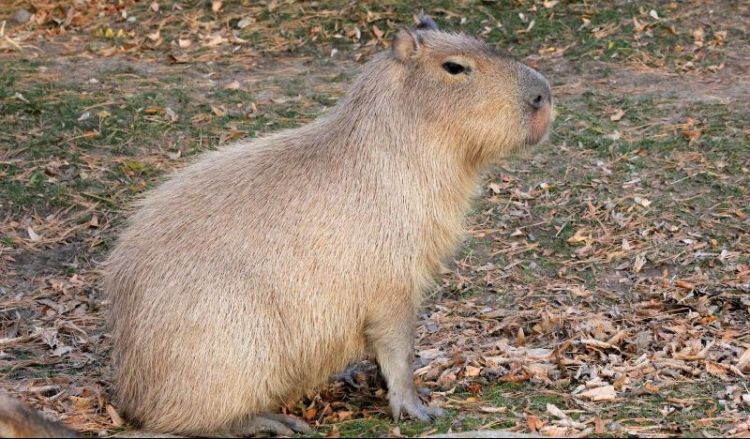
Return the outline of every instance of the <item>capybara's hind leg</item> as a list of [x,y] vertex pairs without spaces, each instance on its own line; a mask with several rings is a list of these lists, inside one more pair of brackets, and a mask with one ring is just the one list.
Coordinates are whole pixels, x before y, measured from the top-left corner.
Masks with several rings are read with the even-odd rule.
[[278,436],[293,436],[297,433],[309,434],[313,432],[310,426],[302,420],[293,416],[273,413],[264,413],[262,414],[252,415],[235,423],[228,434],[233,437],[246,437],[271,434]]
[[394,419],[398,421],[403,411],[413,418],[422,421],[427,421],[443,415],[442,409],[425,405],[418,397],[414,383],[412,367],[413,356],[414,327],[415,319],[413,313],[405,312],[403,316],[394,316],[393,309],[381,316],[376,317],[369,322],[367,331],[368,341],[375,354],[382,373],[387,382],[389,403]]
[[362,360],[351,364],[344,370],[331,376],[331,381],[341,381],[355,390],[361,390],[368,386],[368,376],[375,376],[375,380],[380,380],[381,376],[379,372],[377,364],[367,360]]

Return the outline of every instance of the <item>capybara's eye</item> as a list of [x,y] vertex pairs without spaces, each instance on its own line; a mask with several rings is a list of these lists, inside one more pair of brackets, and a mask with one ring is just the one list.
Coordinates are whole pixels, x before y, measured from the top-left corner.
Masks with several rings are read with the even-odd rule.
[[457,75],[462,73],[466,73],[468,71],[468,67],[451,61],[448,61],[442,64],[443,69],[452,75]]

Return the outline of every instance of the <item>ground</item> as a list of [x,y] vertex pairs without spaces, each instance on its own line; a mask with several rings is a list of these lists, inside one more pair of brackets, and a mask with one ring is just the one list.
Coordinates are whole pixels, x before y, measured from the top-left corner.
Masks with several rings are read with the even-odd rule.
[[128,429],[110,396],[109,340],[103,320],[108,306],[97,284],[97,269],[123,225],[133,200],[202,151],[239,138],[250,138],[310,121],[338,100],[363,62],[388,46],[389,38],[423,8],[444,28],[474,34],[542,71],[553,84],[558,113],[548,142],[504,161],[482,182],[482,195],[468,221],[468,238],[422,309],[418,333],[415,377],[433,403],[448,409],[448,416],[432,425],[388,419],[385,393],[373,367],[363,363],[357,391],[340,380],[282,408],[309,421],[321,436],[399,435],[495,428],[554,434],[701,436],[750,434],[750,331],[750,75],[750,5],[743,1],[625,2],[529,1],[390,2],[190,1],[5,0],[0,15],[0,387],[77,430],[103,435]]

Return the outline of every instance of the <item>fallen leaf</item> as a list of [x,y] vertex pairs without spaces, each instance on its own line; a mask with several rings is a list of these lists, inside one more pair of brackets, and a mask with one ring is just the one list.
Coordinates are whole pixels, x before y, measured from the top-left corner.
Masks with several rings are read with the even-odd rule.
[[739,358],[737,362],[737,368],[743,371],[749,371],[750,369],[750,348],[747,348]]
[[508,407],[498,407],[484,406],[479,408],[480,411],[486,413],[504,413],[508,411]]
[[466,366],[465,369],[464,376],[469,377],[475,377],[479,375],[481,371],[481,368],[476,367],[472,366]]
[[171,122],[176,122],[179,120],[179,116],[174,110],[169,107],[165,107],[164,112]]
[[633,265],[633,272],[638,273],[641,271],[646,262],[646,259],[644,254],[640,254],[638,255],[637,255]]
[[587,231],[584,229],[577,229],[573,236],[569,237],[566,241],[571,244],[578,244],[585,243],[591,240],[590,234],[584,235]]
[[253,17],[249,16],[243,18],[237,23],[236,27],[239,29],[243,29],[248,26],[252,24],[256,21]]
[[594,433],[600,435],[606,433],[606,429],[604,421],[601,418],[597,417],[595,418],[594,419],[594,424],[595,428],[594,429]]
[[31,226],[28,226],[27,228],[27,232],[30,239],[35,242],[40,240],[41,239],[39,235],[33,230]]
[[697,27],[692,33],[694,41],[694,43],[693,43],[695,47],[699,48],[703,47],[705,35],[702,27]]
[[336,413],[339,421],[341,422],[346,421],[352,419],[353,415],[352,411],[343,410]]
[[590,389],[577,395],[581,397],[586,398],[592,401],[613,401],[616,397],[616,392],[613,385],[608,385]]
[[318,409],[314,407],[313,407],[304,411],[304,412],[303,416],[305,420],[310,421],[314,420],[316,418],[318,413]]
[[728,374],[727,367],[721,364],[714,362],[710,361],[706,361],[706,370],[708,373],[721,379],[728,379]]
[[525,338],[526,340],[525,334],[522,327],[519,327],[517,333],[516,338],[516,342],[517,346],[522,347],[520,346],[525,346]]
[[116,409],[111,404],[107,404],[106,409],[106,410],[112,421],[113,426],[115,427],[119,427],[123,425],[124,425],[124,421],[118,413]]
[[236,90],[240,89],[241,85],[239,81],[237,80],[235,80],[225,85],[225,87],[223,88],[231,90]]
[[609,117],[611,121],[620,121],[623,117],[626,114],[624,110],[620,109],[615,109],[613,113]]
[[550,403],[547,403],[546,408],[547,413],[559,419],[566,419],[569,417],[564,412],[555,405]]
[[213,13],[218,13],[219,11],[222,7],[222,1],[218,0],[212,0],[211,8]]
[[640,33],[644,31],[647,26],[647,24],[639,22],[636,17],[633,17],[633,26],[636,33]]
[[526,420],[527,425],[528,427],[532,432],[536,432],[544,426],[544,422],[538,417],[534,415],[527,415]]

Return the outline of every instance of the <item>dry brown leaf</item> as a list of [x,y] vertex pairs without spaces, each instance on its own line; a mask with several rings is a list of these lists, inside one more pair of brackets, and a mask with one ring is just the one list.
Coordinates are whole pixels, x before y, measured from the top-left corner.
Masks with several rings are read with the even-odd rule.
[[120,427],[125,424],[123,420],[115,408],[111,404],[107,404],[106,409],[107,413],[110,417],[111,420],[114,427]]
[[609,117],[611,121],[620,121],[624,116],[626,114],[624,110],[620,109],[615,109],[613,113]]
[[539,431],[542,435],[550,437],[563,437],[568,436],[570,430],[566,427],[562,427],[554,425],[549,425],[544,427]]
[[353,415],[353,411],[343,410],[336,413],[337,415],[338,421],[341,422],[346,421],[352,419]]
[[614,386],[608,385],[590,389],[579,394],[577,396],[589,399],[596,402],[599,401],[613,401],[616,397],[616,392]]
[[697,127],[698,122],[695,118],[688,117],[685,124],[683,124],[681,129],[681,133],[685,139],[687,139],[689,144],[690,144],[699,139],[702,135],[702,130]]
[[508,411],[508,407],[499,407],[483,406],[479,408],[480,411],[486,413],[504,413]]
[[218,13],[222,7],[223,4],[221,0],[212,0],[211,8],[213,13]]
[[544,422],[538,417],[534,415],[527,415],[526,420],[527,425],[528,427],[532,432],[536,432],[544,426]]
[[526,340],[525,334],[522,327],[519,327],[516,336],[516,345],[520,347],[525,346],[526,342],[525,340]]
[[317,416],[318,412],[318,410],[316,407],[312,407],[304,411],[304,412],[303,416],[305,420],[310,421],[314,420]]
[[728,379],[728,372],[727,367],[719,363],[711,361],[706,361],[705,365],[706,367],[706,371],[710,374],[724,380],[724,379]]
[[479,376],[480,372],[481,372],[481,368],[472,366],[466,366],[465,369],[464,376],[469,377],[474,377]]
[[603,434],[607,432],[607,430],[605,426],[605,423],[601,418],[598,417],[594,418],[594,433],[599,435]]
[[570,417],[566,414],[560,409],[555,405],[550,403],[547,403],[546,408],[547,413],[559,419],[566,419]]
[[585,243],[591,241],[591,234],[584,235],[587,231],[584,229],[577,229],[574,235],[568,238],[567,242],[571,244],[578,244]]
[[750,348],[744,351],[737,361],[737,368],[743,371],[750,371]]
[[697,27],[692,33],[694,41],[694,46],[698,48],[699,48],[703,47],[705,35],[702,27]]
[[616,346],[607,342],[591,338],[585,338],[580,340],[581,344],[606,349],[614,349],[619,351],[619,348]]
[[648,25],[647,23],[642,23],[638,21],[636,17],[633,17],[633,26],[634,30],[636,33],[640,33],[644,31]]
[[30,239],[32,241],[37,242],[35,241],[40,241],[41,237],[35,232],[31,226],[28,226],[27,228],[27,232]]
[[164,110],[165,114],[170,121],[172,122],[176,122],[179,120],[179,116],[174,110],[169,107],[165,107]]
[[646,262],[646,258],[644,254],[640,254],[638,255],[637,255],[633,264],[633,272],[638,273],[641,271]]

